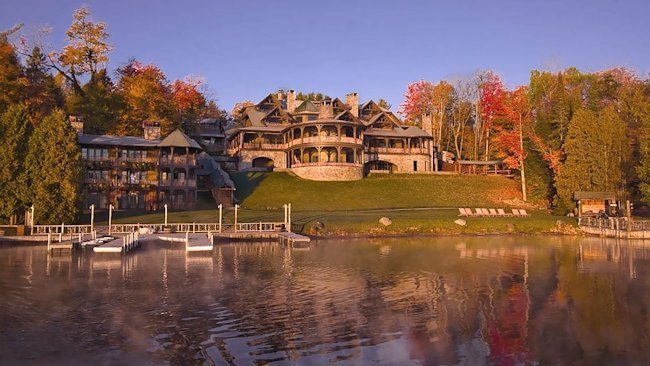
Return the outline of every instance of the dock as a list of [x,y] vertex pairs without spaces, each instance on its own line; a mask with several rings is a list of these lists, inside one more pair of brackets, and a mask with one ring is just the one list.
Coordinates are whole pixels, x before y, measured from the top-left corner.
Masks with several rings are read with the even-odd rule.
[[93,252],[98,253],[127,253],[132,250],[138,247],[140,242],[139,238],[139,234],[135,232],[122,237],[118,237],[112,240],[100,245],[93,248]]
[[311,240],[309,237],[294,233],[290,232],[281,232],[279,233],[278,234],[278,239],[281,244],[292,245],[297,244],[295,243],[302,244],[308,244]]
[[213,236],[210,232],[206,233],[191,233],[187,232],[184,234],[176,234],[150,235],[148,238],[163,240],[163,241],[178,242],[185,244],[185,249],[187,252],[191,252],[212,251],[214,247],[213,240]]
[[65,251],[72,252],[74,248],[78,245],[80,240],[76,242],[71,236],[68,240],[63,240],[62,235],[58,235],[59,238],[58,241],[52,241],[52,235],[48,233],[47,240],[47,249],[48,253],[61,252]]

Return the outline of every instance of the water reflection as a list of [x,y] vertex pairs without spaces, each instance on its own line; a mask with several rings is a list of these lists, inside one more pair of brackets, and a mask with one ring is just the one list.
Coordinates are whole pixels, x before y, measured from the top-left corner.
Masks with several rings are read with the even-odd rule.
[[217,246],[211,254],[188,253],[173,244],[149,242],[141,250],[126,256],[98,255],[88,252],[52,256],[41,246],[14,247],[0,246],[0,364],[32,363],[103,364],[159,364],[162,360],[175,364],[255,364],[276,363],[319,364],[329,362],[348,364],[380,363],[461,364],[590,364],[594,363],[641,364],[648,358],[650,258],[647,246],[641,242],[545,237],[494,237],[486,238],[452,238],[325,241],[312,244],[310,250],[294,250],[272,243],[248,243]]

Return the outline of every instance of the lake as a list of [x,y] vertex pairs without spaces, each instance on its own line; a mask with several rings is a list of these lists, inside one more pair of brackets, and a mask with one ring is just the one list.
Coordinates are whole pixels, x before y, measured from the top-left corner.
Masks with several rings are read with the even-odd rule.
[[362,239],[316,241],[307,249],[291,249],[271,242],[218,245],[211,254],[188,253],[172,243],[148,242],[135,252],[124,256],[79,251],[72,254],[48,255],[43,245],[25,246],[0,244],[0,364],[95,365],[197,364],[201,365],[318,364],[460,365],[577,364],[645,364],[650,357],[650,249],[642,243],[595,238],[499,236],[471,237]]

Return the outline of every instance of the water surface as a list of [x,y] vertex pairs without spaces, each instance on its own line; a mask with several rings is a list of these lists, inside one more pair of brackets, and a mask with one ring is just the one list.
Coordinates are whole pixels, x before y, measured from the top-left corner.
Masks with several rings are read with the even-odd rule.
[[270,242],[218,245],[211,254],[187,253],[169,243],[153,242],[126,257],[88,252],[48,256],[45,247],[0,245],[0,364],[93,365],[155,364],[244,365],[271,364],[422,364],[426,365],[609,364],[645,364],[650,357],[650,253],[643,243],[590,238],[584,239],[548,237],[491,237],[412,238],[317,241],[307,250],[293,250]]

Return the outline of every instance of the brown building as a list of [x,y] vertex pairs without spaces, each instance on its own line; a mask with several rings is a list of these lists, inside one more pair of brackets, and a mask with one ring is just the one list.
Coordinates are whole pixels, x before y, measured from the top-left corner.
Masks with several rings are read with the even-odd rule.
[[[70,118],[78,133],[78,140],[82,150],[82,157],[85,169],[84,174],[84,208],[94,204],[97,209],[106,209],[111,205],[118,210],[123,209],[154,210],[161,209],[166,203],[170,209],[192,209],[196,208],[198,186],[197,179],[200,172],[210,175],[219,168],[201,170],[197,165],[198,154],[202,152],[202,147],[195,141],[179,130],[174,131],[163,139],[160,139],[160,127],[155,123],[144,124],[144,137],[99,135],[83,134],[83,123],[76,119]],[[205,189],[221,188],[213,185],[208,177]]]
[[240,127],[227,131],[228,155],[237,159],[237,169],[269,169],[290,171],[305,179],[341,181],[362,179],[365,174],[372,171],[411,173],[432,172],[434,149],[431,134],[418,127],[405,125],[393,112],[382,108],[373,101],[360,104],[357,93],[347,94],[344,102],[338,98],[321,101],[297,100],[293,89],[284,93],[270,94],[256,105],[248,107],[243,111]]

